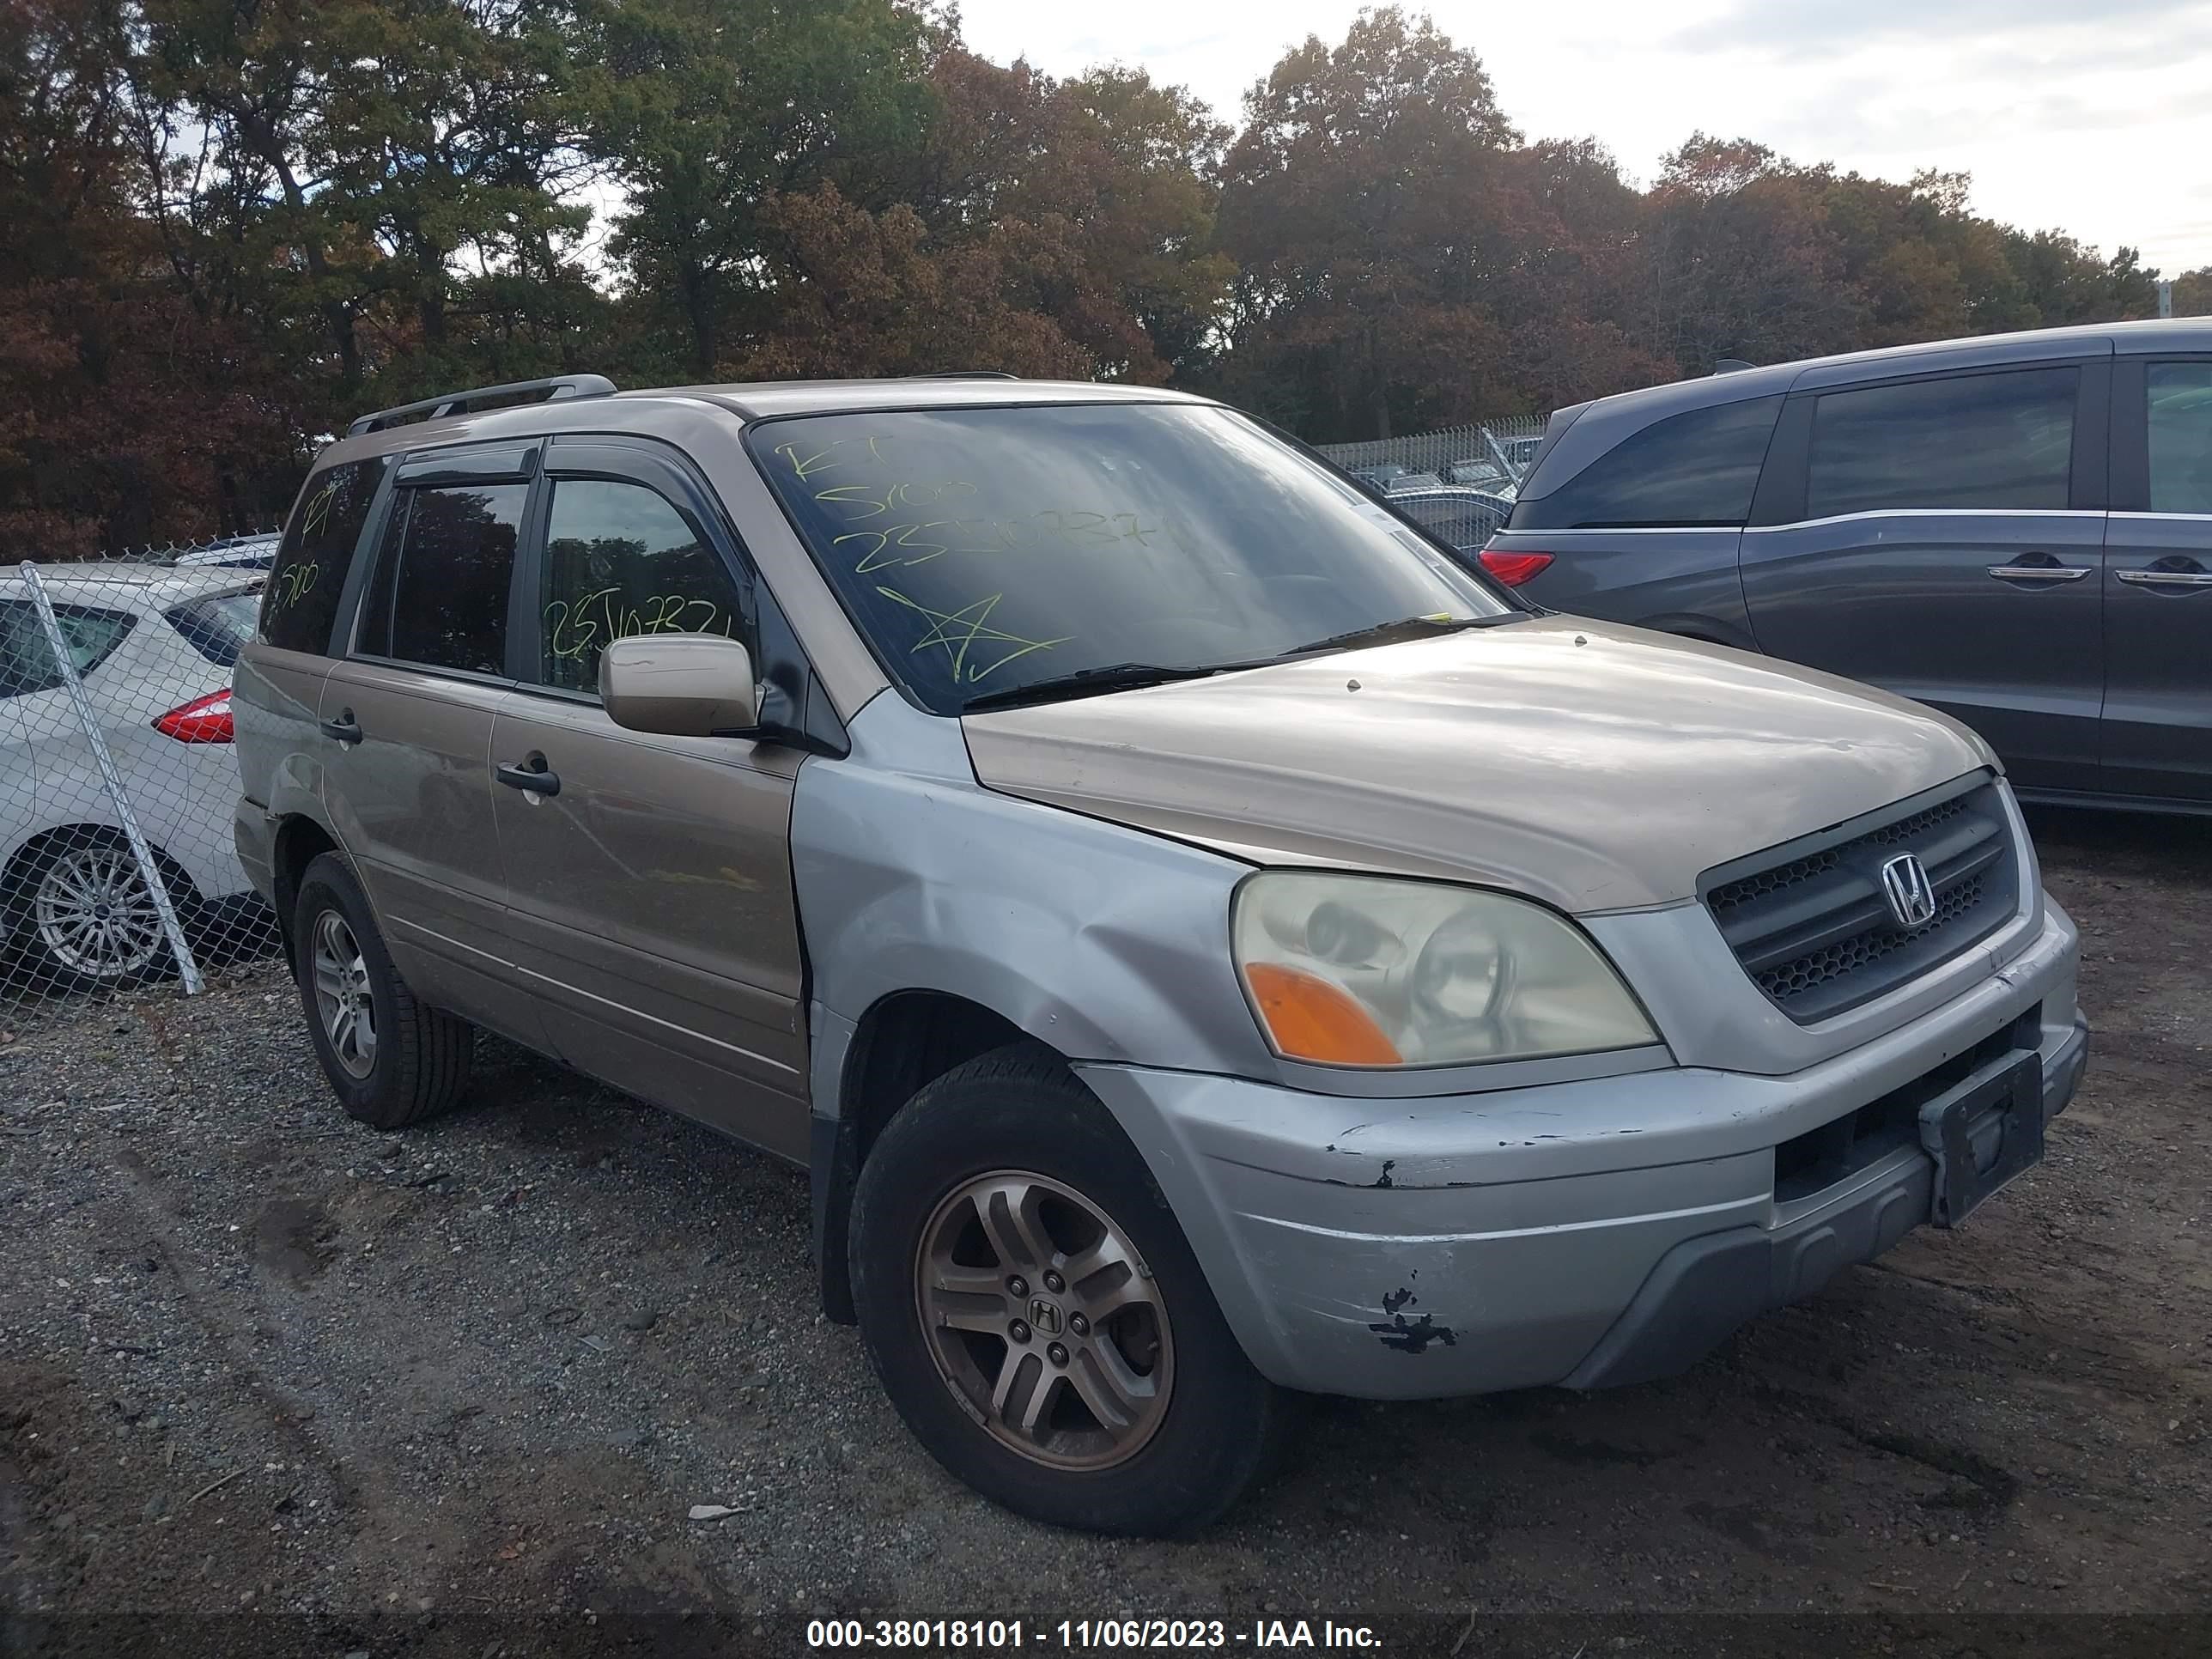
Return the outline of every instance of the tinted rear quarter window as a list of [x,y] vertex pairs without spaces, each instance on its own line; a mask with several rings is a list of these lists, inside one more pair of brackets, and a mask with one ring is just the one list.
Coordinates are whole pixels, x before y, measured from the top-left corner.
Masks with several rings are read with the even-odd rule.
[[2212,515],[2212,362],[2152,363],[2146,371],[2149,477],[2149,510],[2155,512]]
[[2063,509],[2069,506],[2073,431],[2079,370],[2070,367],[1963,375],[1823,393],[1815,402],[1808,465],[1807,517],[1817,519],[1857,512],[1903,509]]
[[501,677],[506,674],[506,627],[518,532],[530,487],[523,483],[415,488],[403,492],[385,539],[387,550],[362,618],[359,648],[365,653],[430,667]]
[[325,654],[331,647],[331,636],[351,560],[379,487],[392,456],[330,466],[311,476],[283,538],[263,599],[259,628],[268,644],[284,649]]
[[234,666],[243,646],[252,637],[260,601],[258,594],[251,591],[204,598],[177,607],[167,613],[168,621],[195,650],[210,661],[222,666]]
[[1778,395],[1687,411],[1663,418],[1631,434],[1544,497],[1522,497],[1515,508],[1512,528],[1549,528],[1735,526],[1747,521],[1755,487],[1783,401]]

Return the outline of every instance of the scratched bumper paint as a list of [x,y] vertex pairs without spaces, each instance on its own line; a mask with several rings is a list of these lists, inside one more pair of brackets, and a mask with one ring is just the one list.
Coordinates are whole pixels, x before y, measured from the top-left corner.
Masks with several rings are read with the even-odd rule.
[[2072,925],[2052,906],[2038,939],[1996,979],[1880,1039],[1796,1073],[1771,1077],[1686,1066],[1620,1076],[1439,1097],[1350,1099],[1215,1076],[1107,1065],[1078,1068],[1143,1151],[1248,1352],[1263,1372],[1285,1386],[1367,1398],[1432,1397],[1554,1383],[1573,1376],[1677,1244],[1749,1227],[1781,1241],[1834,1224],[1854,1237],[1847,1207],[1877,1201],[1881,1182],[1925,1190],[1926,1155],[1912,1149],[1808,1202],[1776,1205],[1774,1149],[1926,1072],[2033,1009],[2040,1009],[2048,1115],[2062,1109],[2080,1069]]

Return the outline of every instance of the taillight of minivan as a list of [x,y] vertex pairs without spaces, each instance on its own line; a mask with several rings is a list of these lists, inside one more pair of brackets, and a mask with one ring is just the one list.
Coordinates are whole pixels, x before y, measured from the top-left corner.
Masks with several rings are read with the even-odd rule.
[[184,744],[227,744],[234,741],[231,690],[228,687],[193,700],[157,717],[152,723],[155,729],[167,737]]
[[1517,588],[1541,572],[1553,561],[1554,556],[1546,552],[1525,552],[1486,548],[1479,554],[1480,561],[1486,573],[1504,586]]

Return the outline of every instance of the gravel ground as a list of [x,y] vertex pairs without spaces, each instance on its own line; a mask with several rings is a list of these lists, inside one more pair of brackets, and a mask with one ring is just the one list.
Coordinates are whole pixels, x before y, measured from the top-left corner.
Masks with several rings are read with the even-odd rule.
[[271,963],[234,969],[199,1003],[159,991],[28,1017],[0,1010],[0,1651],[539,1652],[633,1648],[798,1652],[808,1617],[1025,1617],[1036,1624],[1139,1613],[1225,1622],[1231,1646],[1278,1620],[1369,1620],[1397,1650],[1557,1653],[1811,1650],[2019,1653],[2126,1639],[2129,1650],[2212,1650],[2212,822],[2045,815],[2036,821],[2049,884],[2081,923],[2095,1053],[2083,1093],[2053,1129],[2048,1160],[1957,1234],[1918,1233],[1877,1267],[1850,1270],[1814,1302],[1764,1318],[1683,1379],[1601,1395],[1547,1391],[1412,1407],[1316,1401],[1285,1472],[1211,1534],[1183,1545],[1115,1542],[1035,1528],[970,1496],[918,1450],[876,1389],[854,1333],[821,1322],[811,1302],[804,1176],[520,1053],[486,1042],[470,1110],[396,1139],[351,1125],[319,1081],[290,984]]

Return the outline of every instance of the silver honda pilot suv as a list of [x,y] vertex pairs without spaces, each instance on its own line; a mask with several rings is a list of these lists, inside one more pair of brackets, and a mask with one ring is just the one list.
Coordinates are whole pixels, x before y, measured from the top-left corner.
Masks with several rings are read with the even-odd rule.
[[1951,1227],[2036,1159],[2084,1064],[2073,926],[2045,894],[2012,794],[1987,746],[1954,720],[1887,694],[1728,649],[1528,611],[1315,457],[1232,410],[1180,393],[984,377],[629,392],[580,377],[465,393],[364,417],[319,458],[293,514],[235,683],[240,857],[283,920],[314,1048],[348,1111],[390,1129],[456,1103],[483,1028],[808,1167],[823,1305],[860,1331],[897,1409],[945,1467],[1006,1505],[1052,1522],[1134,1534],[1188,1531],[1226,1510],[1267,1460],[1293,1391],[1397,1399],[1657,1377],[1924,1224]]

